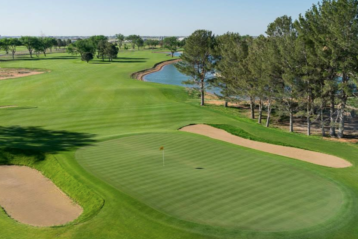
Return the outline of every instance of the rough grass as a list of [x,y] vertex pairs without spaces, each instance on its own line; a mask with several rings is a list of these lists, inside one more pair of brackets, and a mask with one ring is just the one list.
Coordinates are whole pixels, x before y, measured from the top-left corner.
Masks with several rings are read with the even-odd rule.
[[[188,238],[192,239],[203,238],[292,238],[303,239],[307,238],[336,239],[358,238],[357,216],[358,180],[357,160],[358,150],[357,146],[287,133],[276,129],[268,129],[237,115],[233,116],[227,112],[209,107],[199,107],[196,101],[190,99],[183,88],[137,81],[130,79],[131,73],[152,67],[155,63],[171,58],[163,54],[154,54],[149,50],[121,52],[118,59],[111,63],[95,60],[89,64],[80,61],[78,57],[65,54],[51,54],[46,58],[42,57],[31,59],[27,56],[20,56],[14,61],[0,59],[0,67],[19,67],[49,69],[50,73],[0,82],[0,105],[18,105],[18,108],[0,109],[0,144],[9,148],[19,148],[40,151],[50,156],[55,155],[57,162],[65,169],[66,173],[93,191],[106,201],[103,207],[98,213],[78,224],[55,228],[35,228],[17,223],[0,211],[0,238],[94,238],[175,239]],[[352,162],[355,166],[345,169],[329,169],[291,159],[273,158],[273,162],[284,161],[294,168],[299,167],[302,172],[319,177],[328,178],[344,190],[347,197],[346,211],[351,212],[339,218],[334,225],[328,223],[318,226],[313,230],[303,229],[298,232],[257,232],[240,229],[232,231],[208,225],[206,226],[190,223],[147,206],[143,201],[133,198],[131,194],[99,179],[81,167],[74,157],[74,152],[78,147],[92,145],[99,141],[118,138],[126,134],[156,132],[170,132],[186,125],[200,123],[229,125],[241,129],[254,137],[281,144],[286,144],[339,156]],[[50,164],[43,168],[45,174],[56,171],[50,160],[44,160]],[[73,198],[71,186],[58,183]],[[58,181],[66,182],[67,175],[60,173]],[[197,137],[198,141],[205,144],[207,138]],[[97,204],[82,205],[89,210]],[[283,180],[276,183],[288,183]],[[224,144],[215,140],[216,144]]]

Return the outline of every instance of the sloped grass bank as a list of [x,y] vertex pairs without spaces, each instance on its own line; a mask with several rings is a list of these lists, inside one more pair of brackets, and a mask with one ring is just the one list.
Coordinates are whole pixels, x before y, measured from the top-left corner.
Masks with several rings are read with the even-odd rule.
[[14,165],[27,166],[35,169],[39,171],[48,178],[66,194],[75,202],[83,208],[83,213],[75,220],[67,224],[77,224],[85,221],[96,215],[103,206],[104,201],[100,196],[84,185],[80,183],[67,173],[58,162],[55,155],[46,154],[42,152],[29,149],[9,148],[2,148],[0,151],[0,165]]

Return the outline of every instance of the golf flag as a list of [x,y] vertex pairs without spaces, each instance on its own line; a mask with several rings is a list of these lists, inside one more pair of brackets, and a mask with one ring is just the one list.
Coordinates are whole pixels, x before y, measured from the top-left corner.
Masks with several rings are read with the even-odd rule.
[[164,146],[161,146],[160,149],[160,151],[163,151],[163,168],[165,166],[165,162],[164,153]]

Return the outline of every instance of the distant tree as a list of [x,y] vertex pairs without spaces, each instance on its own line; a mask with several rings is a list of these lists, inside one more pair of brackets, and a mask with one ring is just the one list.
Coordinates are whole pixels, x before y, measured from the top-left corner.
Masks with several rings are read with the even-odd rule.
[[60,47],[64,46],[64,44],[62,40],[63,39],[57,39],[57,45],[56,45],[58,48],[62,48]]
[[113,61],[113,59],[117,58],[117,56],[119,51],[118,47],[114,44],[107,42],[105,50],[105,54],[108,58],[109,61]]
[[159,40],[153,40],[152,43],[152,47],[155,48],[159,45]]
[[42,51],[45,57],[46,55],[46,53],[49,48],[52,51],[51,49],[54,45],[55,44],[58,42],[54,40],[56,39],[50,38],[41,38],[39,39],[42,45],[43,51]]
[[145,45],[149,46],[147,47],[151,49],[156,48],[157,45],[159,45],[159,41],[157,40],[155,40],[149,39],[145,41]]
[[90,52],[84,52],[81,57],[82,62],[83,61],[86,61],[87,63],[91,60],[93,59],[93,54]]
[[106,51],[107,43],[109,43],[105,40],[102,40],[98,42],[97,49],[97,58],[102,58],[102,60],[103,62],[106,55]]
[[49,38],[51,39],[51,43],[50,50],[52,53],[52,49],[54,46],[56,50],[58,45],[57,39],[53,38]]
[[116,34],[115,36],[118,42],[118,46],[120,50],[121,49],[123,44],[123,42],[125,39],[124,35],[120,34]]
[[205,91],[206,87],[207,73],[213,71],[214,66],[212,58],[212,54],[214,50],[216,42],[215,37],[211,31],[201,30],[197,30],[188,38],[184,49],[184,53],[180,57],[182,61],[178,62],[175,66],[180,72],[191,77],[192,77],[191,84],[195,84],[200,87],[201,99],[201,105],[204,106],[205,102]]
[[[108,42],[108,37],[107,37],[103,35],[94,35],[96,36],[92,36],[86,40],[90,45],[91,43],[94,48],[95,50],[96,51],[98,52],[98,44],[103,41],[106,42]],[[95,53],[97,52],[92,52],[95,56]]]
[[1,50],[2,49],[7,53],[5,54],[9,54],[10,46],[10,39],[6,38],[2,38],[4,39],[0,39]]
[[85,40],[79,40],[75,42],[70,44],[67,48],[67,52],[75,55],[80,54],[81,56],[82,57],[84,53],[89,52],[93,54],[91,55],[95,55],[97,49],[95,47],[93,43],[87,39]]
[[144,46],[144,40],[140,37],[136,39],[135,43],[139,51],[140,47],[142,47]]
[[126,37],[126,40],[130,41],[132,48],[133,49],[135,49],[136,43],[139,37],[140,39],[140,36],[136,35],[130,35]]
[[178,42],[176,37],[169,37],[164,39],[164,47],[166,47],[171,53],[171,54],[173,58],[174,54],[177,50],[178,46]]
[[21,41],[20,40],[16,38],[11,38],[13,39],[9,39],[9,48],[12,54],[12,55],[13,60],[16,52],[17,45],[18,46],[22,45],[21,44]]
[[178,39],[178,47],[183,48],[184,47],[186,42],[186,38],[184,38],[184,39],[180,41]]
[[25,37],[21,37],[20,40],[24,46],[28,49],[30,56],[32,59],[32,54],[34,50],[34,47],[38,45],[38,40],[39,42],[38,38],[29,36],[23,36]]

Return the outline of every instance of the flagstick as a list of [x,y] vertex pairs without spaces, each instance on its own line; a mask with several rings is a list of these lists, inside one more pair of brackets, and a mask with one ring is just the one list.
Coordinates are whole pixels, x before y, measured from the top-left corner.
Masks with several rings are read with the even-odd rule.
[[164,151],[163,149],[163,168],[165,165],[164,152]]

